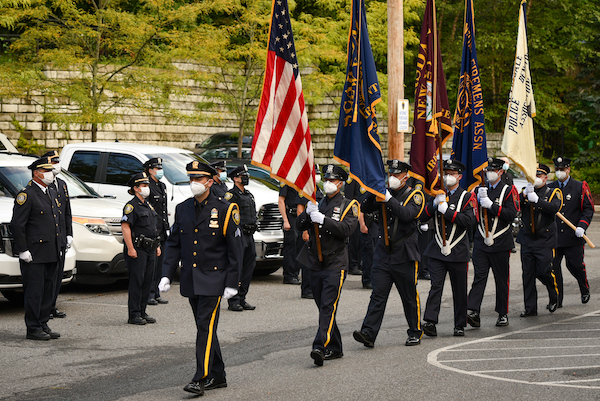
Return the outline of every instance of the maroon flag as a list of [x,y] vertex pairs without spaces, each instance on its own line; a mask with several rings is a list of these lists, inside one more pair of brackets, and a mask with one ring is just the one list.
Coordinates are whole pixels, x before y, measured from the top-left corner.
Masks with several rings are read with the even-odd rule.
[[[440,48],[436,27],[435,6],[435,0],[427,0],[421,33],[420,45],[417,63],[413,132],[411,141],[410,162],[412,169],[410,175],[423,182],[425,191],[430,194],[434,194],[440,189],[439,164],[439,152],[441,147],[449,138],[452,134],[451,114],[448,101]],[[438,142],[438,132],[441,134]]]

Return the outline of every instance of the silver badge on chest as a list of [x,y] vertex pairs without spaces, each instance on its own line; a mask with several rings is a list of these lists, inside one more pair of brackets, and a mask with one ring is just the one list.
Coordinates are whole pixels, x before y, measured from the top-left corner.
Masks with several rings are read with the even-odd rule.
[[331,218],[336,221],[340,221],[341,209],[340,207],[336,207],[333,209],[333,213]]

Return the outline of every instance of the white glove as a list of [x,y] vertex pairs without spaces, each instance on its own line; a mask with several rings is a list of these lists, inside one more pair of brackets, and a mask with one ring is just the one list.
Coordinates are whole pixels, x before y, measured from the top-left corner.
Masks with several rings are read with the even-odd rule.
[[585,230],[583,228],[579,227],[577,227],[575,231],[575,236],[579,238],[582,238],[585,233]]
[[66,238],[66,242],[67,248],[70,248],[73,242],[73,237],[69,235]]
[[437,206],[441,203],[446,201],[446,195],[444,194],[437,194],[434,200],[434,206]]
[[480,199],[484,198],[488,198],[488,191],[487,187],[479,187],[478,190],[478,198]]
[[429,229],[429,227],[427,223],[420,225],[420,230],[423,232],[427,232]]
[[169,278],[165,277],[162,277],[158,285],[159,292],[167,292],[169,291],[171,287]]
[[534,188],[532,183],[528,183],[523,192],[525,196],[526,196],[530,193],[534,192]]
[[528,200],[533,203],[537,203],[539,201],[539,197],[535,192],[531,192],[527,194]]
[[392,197],[391,193],[386,189],[385,196],[385,200],[383,201],[387,203]]
[[229,287],[225,287],[223,295],[224,300],[225,299],[229,299],[238,294],[238,290],[234,288]]
[[25,250],[27,251],[21,252],[19,254],[19,259],[23,260],[25,263],[29,263],[33,261],[33,258],[29,250]]
[[480,199],[480,203],[483,208],[489,209],[492,207],[493,203],[491,199],[486,195],[486,197],[484,197]]
[[323,213],[316,211],[310,214],[311,221],[315,223],[322,224],[323,224],[325,216]]
[[448,208],[448,203],[444,201],[438,205],[438,211],[443,214],[445,214]]
[[318,212],[318,208],[317,204],[311,201],[309,201],[308,203],[307,201],[306,212],[306,213],[310,215],[313,212]]

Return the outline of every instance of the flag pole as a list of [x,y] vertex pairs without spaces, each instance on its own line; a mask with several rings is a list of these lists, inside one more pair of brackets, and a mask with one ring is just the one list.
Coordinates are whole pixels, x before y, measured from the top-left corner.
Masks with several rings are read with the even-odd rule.
[[[487,208],[483,208],[484,220],[484,226],[486,234],[486,239],[489,238],[489,234],[488,215],[488,210]],[[483,185],[485,183],[484,178],[484,173],[482,169],[481,174],[481,181]]]

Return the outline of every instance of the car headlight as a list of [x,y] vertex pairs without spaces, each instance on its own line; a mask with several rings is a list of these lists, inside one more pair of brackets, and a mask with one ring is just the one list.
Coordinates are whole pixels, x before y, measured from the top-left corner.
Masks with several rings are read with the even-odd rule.
[[83,225],[91,232],[96,234],[105,235],[112,235],[107,225],[103,219],[93,218],[77,217],[73,216],[72,221]]

